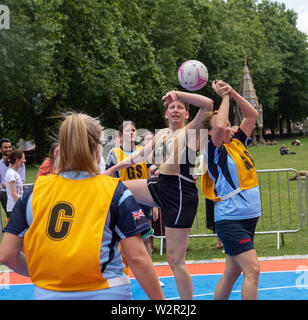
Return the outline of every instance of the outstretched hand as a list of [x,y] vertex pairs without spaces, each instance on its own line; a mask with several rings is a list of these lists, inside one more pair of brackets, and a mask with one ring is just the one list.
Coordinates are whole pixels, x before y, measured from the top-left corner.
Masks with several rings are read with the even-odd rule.
[[221,80],[214,80],[212,83],[212,87],[215,92],[222,97],[231,93],[232,89],[232,87],[223,81]]
[[164,101],[163,105],[166,107],[168,107],[168,105],[174,101],[176,101],[178,99],[177,96],[176,91],[173,90],[168,92],[163,96],[162,100]]
[[113,168],[114,167],[112,167],[108,169],[103,172],[103,174],[109,176],[114,177],[115,172]]

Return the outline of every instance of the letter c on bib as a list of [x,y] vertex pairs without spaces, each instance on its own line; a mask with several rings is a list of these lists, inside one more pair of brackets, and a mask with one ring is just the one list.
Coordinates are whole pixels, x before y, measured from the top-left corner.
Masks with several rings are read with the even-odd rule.
[[71,226],[73,222],[74,212],[74,207],[70,203],[64,202],[60,202],[55,204],[50,211],[48,220],[47,229],[47,234],[50,239],[58,241],[65,239],[68,235],[70,231]]

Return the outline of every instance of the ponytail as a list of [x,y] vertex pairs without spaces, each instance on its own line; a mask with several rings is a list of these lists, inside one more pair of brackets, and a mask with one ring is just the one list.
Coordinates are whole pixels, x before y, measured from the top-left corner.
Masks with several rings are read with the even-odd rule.
[[60,127],[59,133],[60,147],[60,152],[59,173],[63,172],[67,170],[79,172],[82,171],[86,171],[92,174],[99,174],[98,167],[95,160],[95,153],[100,143],[100,139],[102,128],[99,121],[85,114],[72,112],[67,114]]

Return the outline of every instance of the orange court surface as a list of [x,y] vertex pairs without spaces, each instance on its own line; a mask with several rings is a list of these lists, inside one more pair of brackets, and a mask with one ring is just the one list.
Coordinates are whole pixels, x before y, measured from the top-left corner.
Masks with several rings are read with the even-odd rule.
[[[260,272],[258,300],[308,300],[308,256],[290,256],[286,257],[259,258],[260,264]],[[191,261],[187,261],[187,266],[189,271],[192,276],[195,300],[212,300],[215,288],[224,270],[225,264],[223,259],[221,260]],[[2,280],[0,288],[0,300],[33,300],[33,285],[29,278],[21,276],[13,272],[4,270],[0,273],[2,276]],[[155,263],[155,267],[160,280],[166,285],[162,288],[167,300],[179,300],[179,298],[174,278],[171,270],[167,263]],[[147,300],[147,297],[132,274],[130,272],[131,283],[134,300]],[[240,292],[242,280],[242,274],[235,284],[229,300],[241,300]]]

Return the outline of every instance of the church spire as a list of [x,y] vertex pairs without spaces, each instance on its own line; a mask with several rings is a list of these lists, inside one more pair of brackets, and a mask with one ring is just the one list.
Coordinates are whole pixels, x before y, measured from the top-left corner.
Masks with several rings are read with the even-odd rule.
[[[249,69],[247,63],[247,58],[246,51],[245,49],[244,56],[244,62],[243,75],[242,80],[240,86],[240,94],[249,102],[250,102],[253,106],[258,112],[257,127],[258,125],[259,131],[259,142],[263,143],[263,109],[261,104],[259,104],[258,98],[256,92]],[[235,108],[235,120],[236,126],[240,124],[243,117],[243,116],[239,108]],[[254,143],[257,143],[255,137],[255,133],[253,133],[253,137]]]

